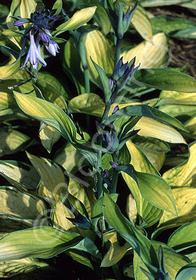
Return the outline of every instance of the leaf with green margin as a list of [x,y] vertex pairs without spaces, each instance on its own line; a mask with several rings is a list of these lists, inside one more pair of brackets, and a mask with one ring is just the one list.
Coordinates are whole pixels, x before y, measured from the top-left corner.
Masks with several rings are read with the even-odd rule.
[[[135,11],[131,22],[135,28],[139,33],[145,40],[151,40],[153,35],[153,31],[151,23],[147,15],[145,10],[139,5],[138,5],[136,10]],[[126,1],[129,2],[131,1]]]
[[41,126],[40,125],[39,137],[43,146],[48,152],[49,153],[51,153],[53,145],[60,139],[61,135],[57,130],[50,126],[46,125],[43,122]]
[[4,261],[20,259],[28,257],[43,258],[45,259],[53,257],[62,252],[77,244],[82,238],[78,233],[71,232],[67,232],[55,229],[51,227],[34,227],[36,228],[27,229],[13,232],[9,234],[0,240],[0,261]]
[[175,280],[186,280],[193,279],[191,280],[195,279],[194,280],[196,279],[196,262],[192,262],[194,263],[190,263],[182,267],[178,272],[176,276]]
[[114,62],[113,55],[114,51],[110,43],[106,38],[100,31],[96,30],[89,32],[85,35],[84,36],[84,46],[85,46],[88,69],[89,76],[92,82],[99,86],[101,83],[98,72],[97,71],[94,66],[92,61],[93,61],[98,65],[105,71],[107,76],[109,77],[112,75],[114,68]]
[[20,191],[16,188],[7,186],[8,187],[0,187],[0,213],[8,214],[17,217],[27,219],[35,219],[39,216],[41,219],[41,216],[45,216],[46,212],[46,206],[42,200],[37,197],[24,192]]
[[101,263],[101,267],[109,267],[114,265],[118,263],[123,257],[126,253],[131,247],[129,243],[126,242],[123,246],[120,245],[118,241],[117,234],[116,232],[110,232],[105,234],[104,233],[104,238],[108,239],[109,240],[111,244],[109,249],[105,255]]
[[20,16],[23,18],[30,18],[31,13],[35,11],[36,9],[36,5],[37,5],[35,1],[34,0],[28,1],[30,0],[21,0],[20,5]]
[[9,182],[21,190],[30,191],[35,191],[39,183],[40,179],[40,177],[34,168],[30,165],[19,161],[9,160],[0,160],[0,174]]
[[[152,241],[152,244],[156,252],[158,253],[158,250],[161,245],[163,252],[165,263],[166,269],[168,273],[170,278],[168,279],[173,280],[174,280],[178,270],[183,266],[188,263],[188,259],[185,257],[177,253],[169,247],[163,243],[155,241]],[[140,267],[145,268],[143,269],[147,270],[146,266],[144,265],[138,255],[134,254],[134,275],[136,280],[146,280],[148,279],[141,270]]]
[[62,135],[64,137],[67,139],[71,142],[75,142],[76,140],[76,132],[77,134],[76,128],[73,122],[69,116],[59,107],[56,105],[45,100],[40,99],[36,97],[28,95],[18,93],[14,91],[14,95],[20,109],[26,114],[34,118],[42,121],[50,126],[51,126],[58,130]]
[[118,206],[114,202],[108,195],[104,195],[104,205],[103,209],[105,218],[108,223],[131,245],[136,252],[141,258],[144,263],[151,264],[157,270],[159,266],[157,257],[153,247],[152,246],[151,241],[146,237],[124,216],[122,214]]
[[172,233],[172,235],[170,235],[168,242],[168,246],[169,246],[175,249],[175,251],[179,252],[189,248],[194,247],[196,246],[196,220],[195,222],[189,223],[182,226]]
[[[150,41],[144,41],[139,44],[135,47],[127,49],[126,49],[120,54],[123,58],[123,63],[124,63],[131,61],[135,56],[136,58],[135,63],[136,65],[140,64],[139,70],[140,69],[155,68],[163,66],[167,61],[168,57],[168,46],[167,39],[164,33],[156,33],[158,34],[154,35]],[[136,75],[135,77],[135,78],[139,75]]]
[[54,161],[61,165],[66,171],[68,173],[70,173],[75,174],[78,170],[79,169],[78,162],[80,162],[81,163],[80,168],[82,168],[87,165],[87,162],[83,161],[81,161],[82,155],[77,150],[71,143],[67,143],[65,147],[63,147],[59,150],[58,150],[56,154],[55,153]]
[[65,89],[61,82],[56,78],[54,76],[47,72],[40,72],[42,73],[38,73],[38,79],[36,83],[36,84],[41,91],[43,95],[46,100],[51,102],[59,106],[63,110],[67,108],[66,100],[68,99],[68,94]]
[[80,27],[85,24],[93,17],[97,7],[95,6],[91,7],[85,8],[75,12],[74,14],[69,20],[62,24],[58,26],[54,32],[53,31],[53,36],[56,36],[68,30],[71,30],[76,29]]
[[[132,193],[135,199],[137,207],[138,214],[143,218],[145,222],[144,226],[151,226],[158,221],[161,217],[164,211],[154,206],[147,201],[142,196],[137,184],[136,183],[130,176],[122,172],[122,175],[124,179]],[[158,174],[157,170],[156,170],[146,157],[139,148],[130,141],[128,141],[126,145],[131,155],[131,163],[137,171],[146,172],[153,174]]]
[[188,160],[177,166],[171,169],[170,169],[163,174],[163,177],[171,186],[176,187],[174,186],[179,186],[184,187],[182,186],[191,187],[195,187],[195,176],[196,170],[195,172],[196,163],[195,159],[196,155],[196,142],[194,142],[189,145],[189,149],[190,153]]
[[68,107],[71,112],[73,112],[87,114],[95,116],[100,117],[103,115],[105,105],[102,99],[97,95],[93,93],[85,93],[83,94],[73,98],[69,101]]
[[134,77],[135,79],[134,83],[138,84],[139,82],[140,86],[147,86],[152,87],[163,90],[170,90],[182,92],[196,92],[196,80],[192,77],[186,74],[177,71],[170,68],[153,68],[151,69],[146,69],[148,70],[143,69],[139,70],[136,72]]
[[144,198],[146,200],[150,203],[158,208],[177,215],[176,206],[175,207],[175,202],[172,191],[168,183],[161,177],[157,175],[146,173],[134,171],[135,175],[137,178],[139,190],[140,190],[141,194]]
[[12,56],[8,64],[4,66],[0,66],[0,80],[5,79],[16,73],[18,70],[19,72],[20,64],[20,60],[15,61],[17,60]]
[[32,164],[39,174],[43,182],[43,186],[42,184],[38,189],[38,194],[41,196],[45,196],[50,198],[52,203],[54,203],[59,200],[60,192],[61,194],[62,190],[67,190],[67,180],[64,174],[62,169],[56,164],[50,161],[45,158],[35,156],[31,154],[27,153],[27,155]]
[[155,231],[153,235],[157,236],[161,232],[170,228],[175,228],[190,222],[196,221],[196,205],[195,201],[196,197],[196,192],[195,188],[181,187],[179,188],[175,188],[172,190],[174,195],[178,215],[177,217],[171,213],[165,212],[164,213],[161,219],[159,224],[159,228]]
[[172,127],[154,119],[146,117],[142,117],[135,126],[134,128],[136,131],[138,130],[137,134],[140,136],[155,138],[169,143],[173,143],[186,144],[186,142],[182,135],[175,129]]
[[24,149],[30,141],[30,137],[16,130],[9,128],[0,128],[0,148],[1,146],[0,152],[0,156],[2,156],[14,153],[20,150],[20,151],[24,150]]
[[96,5],[98,5],[95,13],[94,16],[95,21],[96,21],[101,28],[101,31],[105,34],[107,35],[110,31],[112,27],[111,24],[111,23],[107,14],[106,10],[102,7],[98,1],[97,1]]
[[134,144],[144,153],[147,158],[158,171],[160,170],[163,165],[165,158],[166,153],[170,150],[168,145],[162,141],[161,141],[157,139],[147,138],[143,139],[143,137],[140,137],[138,136],[134,138]]
[[2,279],[5,278],[12,277],[21,274],[28,273],[34,270],[42,268],[47,268],[49,264],[45,262],[42,262],[36,259],[32,258],[24,258],[19,260],[5,261],[1,261],[0,264],[0,276]]

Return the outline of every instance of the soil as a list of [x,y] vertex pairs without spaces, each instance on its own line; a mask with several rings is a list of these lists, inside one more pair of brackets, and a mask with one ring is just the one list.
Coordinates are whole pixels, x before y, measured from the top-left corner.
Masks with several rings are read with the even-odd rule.
[[[186,73],[196,78],[196,39],[178,38],[170,38],[169,40],[170,50],[169,67],[180,68],[187,67]],[[184,8],[185,7],[175,6],[163,6],[165,7],[152,8],[148,10],[155,16],[165,16],[177,18],[183,18],[196,22],[196,10]]]

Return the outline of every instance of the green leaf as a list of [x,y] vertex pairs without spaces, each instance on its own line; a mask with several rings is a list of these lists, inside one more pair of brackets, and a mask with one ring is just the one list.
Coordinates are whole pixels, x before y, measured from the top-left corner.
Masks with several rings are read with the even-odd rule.
[[102,87],[101,87],[104,93],[105,97],[105,102],[107,103],[110,99],[111,95],[111,91],[110,87],[109,80],[104,69],[103,69],[97,64],[93,61],[93,63],[99,75],[101,81]]
[[158,268],[158,262],[156,254],[151,244],[150,240],[146,237],[129,221],[122,214],[119,208],[108,195],[104,195],[104,206],[103,210],[104,212],[104,216],[107,222],[127,241],[141,258],[144,263],[150,264],[154,266],[156,268]]
[[97,7],[95,6],[91,7],[90,7],[82,9],[74,13],[74,15],[66,22],[58,26],[54,32],[53,31],[53,36],[54,36],[58,35],[68,30],[71,30],[76,29],[80,27],[86,23],[93,17]]
[[56,13],[54,14],[59,14],[61,12],[62,6],[63,5],[62,0],[56,0],[52,8],[52,10],[56,10]]
[[43,258],[45,259],[53,257],[62,252],[77,244],[82,238],[78,233],[71,232],[67,232],[55,229],[51,227],[41,227],[37,228],[33,228],[20,231],[16,231],[9,234],[0,240],[0,260],[2,261],[15,260],[24,258],[28,257]]
[[158,16],[151,18],[151,22],[153,27],[153,30],[162,31],[166,33],[169,33],[176,30],[180,30],[185,28],[190,27],[196,26],[196,23],[192,21],[188,20],[184,18],[175,18],[163,16]]
[[85,93],[83,94],[73,98],[69,101],[68,107],[71,112],[87,114],[95,116],[100,117],[103,115],[105,105],[102,99],[97,95],[93,93]]
[[153,68],[149,70],[142,69],[136,72],[135,77],[134,75],[135,81],[135,83],[140,85],[141,86],[147,86],[152,87],[163,90],[170,90],[182,92],[196,92],[196,80],[192,77],[188,75],[169,68]]
[[185,250],[189,248],[194,247],[196,246],[196,220],[195,222],[189,223],[184,225],[179,228],[174,232],[172,234],[169,238],[168,243],[169,246],[173,248],[178,252]]
[[[158,250],[161,245],[163,252],[165,263],[167,273],[168,272],[170,280],[174,280],[178,270],[188,262],[188,259],[183,256],[179,254],[175,253],[176,252],[163,243],[155,241],[152,241],[152,244],[158,254]],[[135,254],[134,255],[134,275],[136,280],[146,280],[148,279],[142,272],[140,267],[148,271],[146,267],[142,262],[140,258]]]
[[121,108],[114,114],[110,116],[106,122],[106,124],[108,124],[116,120],[118,116],[123,116],[121,117],[130,116],[140,116],[150,118],[159,121],[163,122],[163,123],[171,125],[181,130],[187,131],[179,120],[176,119],[165,113],[164,113],[157,109],[144,104],[140,105],[126,105]]
[[22,94],[15,92],[14,91],[14,95],[18,104],[18,105],[23,112],[28,115],[34,118],[42,121],[50,126],[51,126],[58,130],[62,135],[64,137],[70,141],[71,142],[75,142],[76,138],[76,128],[73,122],[70,118],[61,108],[54,104],[44,100],[38,98],[33,96]]
[[[185,280],[194,279],[190,277],[196,276],[196,262],[192,262],[194,263],[190,263],[182,267],[178,272],[176,276],[175,280]],[[196,279],[196,277],[193,278]]]
[[39,135],[39,137],[43,146],[48,152],[49,153],[51,153],[53,145],[60,139],[61,135],[57,130],[50,126],[48,126],[43,123],[40,128]]
[[179,38],[183,38],[196,39],[196,27],[188,27],[183,29],[172,33],[171,36],[177,38],[175,37]]

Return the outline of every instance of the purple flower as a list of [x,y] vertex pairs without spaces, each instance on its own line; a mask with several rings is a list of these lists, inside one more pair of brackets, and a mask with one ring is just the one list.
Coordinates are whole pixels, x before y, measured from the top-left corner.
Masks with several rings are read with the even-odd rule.
[[56,53],[58,53],[58,49],[59,47],[57,43],[55,42],[50,40],[49,44],[44,46],[46,47],[46,48],[48,52],[54,56],[56,56]]
[[115,105],[114,111],[113,109],[112,115],[116,113],[119,109],[119,108],[118,104],[116,107]]
[[50,34],[49,30],[45,29],[45,30],[40,29],[39,32],[41,39],[43,43],[49,43],[50,41],[51,34]]
[[20,20],[18,20],[14,22],[14,26],[21,26],[27,22]]
[[108,179],[109,177],[109,172],[106,168],[105,170],[103,170],[101,174],[104,178]]
[[29,50],[24,63],[22,67],[26,66],[28,60],[35,70],[38,66],[38,63],[40,63],[44,66],[46,66],[47,65],[43,58],[42,57],[40,51],[39,42],[39,38],[37,38],[36,43],[34,37],[34,36],[30,30],[30,45]]
[[43,10],[39,10],[33,13],[32,13],[30,18],[26,19],[25,19],[19,17],[15,17],[13,18],[17,19],[14,24],[16,26],[21,26],[26,23],[32,23],[31,27],[25,29],[23,44],[19,57],[20,57],[24,54],[25,50],[26,42],[28,37],[27,34],[29,34],[30,42],[30,46],[24,63],[22,67],[23,67],[27,64],[28,60],[33,67],[35,69],[37,68],[39,63],[45,66],[47,65],[43,58],[42,58],[40,50],[40,43],[45,45],[46,48],[48,52],[54,56],[58,53],[58,49],[59,47],[57,43],[51,40],[51,34],[49,30],[50,30],[51,26],[59,17],[58,15],[52,15],[50,14],[54,12],[54,10],[50,12],[51,11],[46,10],[42,11]]
[[118,166],[118,163],[116,162],[110,161],[110,165],[114,168]]

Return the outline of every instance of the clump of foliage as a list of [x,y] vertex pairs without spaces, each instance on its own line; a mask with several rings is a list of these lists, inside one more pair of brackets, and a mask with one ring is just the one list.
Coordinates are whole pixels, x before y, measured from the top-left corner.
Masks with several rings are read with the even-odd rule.
[[[69,256],[69,262],[80,263],[82,267],[75,265],[75,271],[84,266],[97,279],[134,279],[138,280],[157,279],[196,279],[196,256],[195,252],[196,240],[195,198],[196,194],[195,177],[195,109],[196,81],[180,69],[172,69],[167,66],[169,55],[168,37],[181,36],[194,33],[195,22],[161,18],[155,18],[144,8],[164,4],[164,1],[147,0],[143,1],[116,0],[68,1],[56,0],[50,8],[47,3],[31,0],[13,0],[9,9],[2,5],[0,48],[3,56],[0,68],[0,144],[0,171],[2,182],[0,189],[0,220],[1,224],[0,237],[0,277],[5,278],[38,269],[46,271],[57,266],[59,260]],[[167,1],[168,5],[173,4],[194,5],[194,1]],[[75,279],[84,279],[79,271]],[[61,261],[63,270],[65,264]]]

